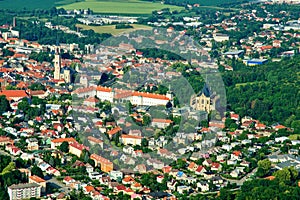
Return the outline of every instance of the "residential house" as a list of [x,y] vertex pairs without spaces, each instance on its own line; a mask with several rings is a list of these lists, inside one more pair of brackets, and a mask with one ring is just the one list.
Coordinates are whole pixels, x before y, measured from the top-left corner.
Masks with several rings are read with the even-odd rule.
[[195,169],[195,174],[198,175],[204,175],[205,171],[206,173],[207,171],[204,166],[200,166],[202,165],[198,166],[196,170]]
[[56,139],[51,140],[51,149],[55,149],[60,146],[63,142],[68,142],[69,144],[77,141],[73,138],[58,138]]
[[35,175],[31,176],[29,176],[29,183],[35,183],[41,186],[41,192],[45,192],[46,190],[46,181],[43,179]]
[[84,144],[80,144],[77,142],[73,142],[69,144],[69,153],[70,153],[77,156],[78,157],[80,157],[82,153],[83,150],[85,150],[89,151],[89,147],[82,145]]
[[102,171],[107,172],[109,172],[113,170],[113,163],[107,159],[100,156],[96,154],[92,154],[90,157],[91,159],[95,161],[95,166],[100,166]]
[[72,183],[76,182],[75,179],[71,178],[73,177],[67,176],[63,179],[63,184],[64,182],[67,186],[71,184]]
[[204,192],[210,191],[209,190],[209,184],[207,182],[201,181],[197,183],[197,187],[199,191]]
[[188,193],[190,189],[190,187],[185,185],[182,185],[177,187],[177,192],[181,194],[184,194],[186,191]]
[[214,171],[221,171],[222,169],[222,165],[219,163],[213,162],[211,165],[211,170]]
[[120,179],[123,179],[123,173],[120,171],[111,171],[109,174],[109,175],[111,179],[116,181]]
[[165,128],[173,123],[173,121],[168,119],[161,119],[156,118],[152,119],[151,127],[152,126],[160,128]]
[[29,138],[25,140],[27,141],[25,142],[29,145],[27,145],[27,149],[30,151],[38,150],[39,149],[38,140],[35,138]]
[[139,136],[135,136],[131,135],[122,134],[120,138],[121,139],[120,141],[125,145],[141,145],[142,139],[144,137]]

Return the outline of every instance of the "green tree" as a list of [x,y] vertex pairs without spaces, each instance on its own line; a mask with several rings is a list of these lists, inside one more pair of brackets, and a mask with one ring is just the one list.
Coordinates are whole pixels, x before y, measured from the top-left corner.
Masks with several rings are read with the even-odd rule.
[[151,117],[148,115],[144,115],[143,118],[143,124],[144,126],[148,126],[151,122]]
[[294,133],[300,134],[300,120],[296,120],[291,123],[291,127],[294,129]]
[[26,114],[28,110],[29,110],[30,106],[30,105],[27,98],[23,98],[22,100],[18,105],[18,109],[24,111]]
[[34,175],[36,175],[42,178],[44,178],[44,176],[42,170],[36,165],[34,165],[31,170],[31,174]]
[[6,96],[2,95],[0,97],[0,114],[2,114],[2,113],[7,111],[11,108],[10,107],[8,100],[7,101]]
[[267,159],[262,160],[258,161],[258,168],[257,175],[261,177],[264,176],[270,171],[271,167],[271,161]]
[[69,151],[69,146],[68,142],[64,141],[59,147],[59,151],[60,150],[63,152],[68,153]]

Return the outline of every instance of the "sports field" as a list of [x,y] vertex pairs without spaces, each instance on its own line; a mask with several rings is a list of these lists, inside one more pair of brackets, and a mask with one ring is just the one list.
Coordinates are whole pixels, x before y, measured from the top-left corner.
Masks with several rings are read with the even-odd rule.
[[170,5],[165,5],[158,2],[155,3],[146,1],[138,0],[84,0],[86,1],[82,1],[69,4],[65,4],[58,7],[61,7],[67,10],[78,9],[86,9],[90,8],[92,10],[97,13],[105,13],[126,14],[151,14],[151,12],[155,10],[159,10],[165,8],[170,8],[170,10],[180,10],[184,8]]
[[133,28],[125,29],[115,29],[115,25],[96,26],[91,26],[79,24],[76,25],[76,26],[85,30],[93,30],[97,33],[111,33],[113,35],[117,35],[123,33],[127,33],[136,30],[141,30],[141,29],[145,30],[149,30],[153,27],[137,24],[132,24],[130,25],[134,27]]

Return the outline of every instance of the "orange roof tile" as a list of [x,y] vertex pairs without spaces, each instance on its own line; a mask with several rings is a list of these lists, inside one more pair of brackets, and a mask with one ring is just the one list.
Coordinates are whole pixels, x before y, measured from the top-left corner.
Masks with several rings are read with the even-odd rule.
[[138,136],[130,135],[123,134],[122,133],[121,138],[125,138],[138,139],[142,139],[143,137],[142,136]]
[[95,89],[98,91],[107,92],[112,92],[112,88],[105,87],[99,86]]
[[117,127],[113,128],[113,129],[108,131],[108,133],[107,131],[108,135],[113,135],[119,132],[120,131],[122,131],[122,128],[120,127]]
[[152,122],[161,123],[173,123],[173,121],[168,119],[163,119],[156,118],[152,119]]
[[90,158],[95,160],[101,163],[110,164],[112,164],[112,162],[107,159],[100,156],[96,154],[91,154]]
[[24,91],[26,90],[2,90],[1,92],[0,90],[0,95],[2,95],[6,96],[7,99],[10,99],[15,97],[20,98],[26,97],[28,96],[26,92]]
[[28,178],[38,183],[41,183],[46,181],[38,176],[34,175],[32,176],[31,176]]
[[65,141],[69,143],[71,142],[75,142],[77,141],[73,138],[56,138],[58,139],[54,139],[50,142],[57,143],[61,143]]

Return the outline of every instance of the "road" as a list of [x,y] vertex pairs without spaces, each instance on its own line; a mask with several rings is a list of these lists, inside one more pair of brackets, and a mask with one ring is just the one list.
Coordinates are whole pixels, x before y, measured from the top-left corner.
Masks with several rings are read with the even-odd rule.
[[55,187],[59,189],[59,190],[63,192],[67,192],[69,189],[66,185],[59,181],[54,177],[49,178],[51,179],[46,180],[46,183],[50,184]]
[[12,161],[16,160],[17,157],[14,156],[8,153],[1,149],[0,148],[0,153],[1,155],[10,156],[12,160]]
[[256,167],[255,169],[254,169],[249,173],[242,178],[238,180],[234,179],[230,179],[226,178],[221,175],[222,178],[227,181],[231,183],[231,184],[236,183],[238,187],[239,186],[243,185],[243,184],[248,178],[256,173],[257,169]]
[[[57,178],[53,177],[51,178],[47,180],[46,179],[46,183],[51,184],[55,187],[59,188],[62,191],[67,191],[70,189],[64,185],[66,184],[64,184],[56,179]],[[0,155],[4,155],[9,156],[11,157],[12,161],[15,161],[18,157],[12,155],[8,153],[1,149],[0,150]]]
[[[257,172],[257,168],[254,169],[249,173],[242,178],[243,179],[238,180],[232,179],[228,179],[222,176],[223,179],[229,181],[231,183],[235,183],[239,186],[243,185],[243,184],[249,177],[253,175]],[[277,152],[273,152],[268,156],[278,155],[280,152],[280,150],[275,151]]]

